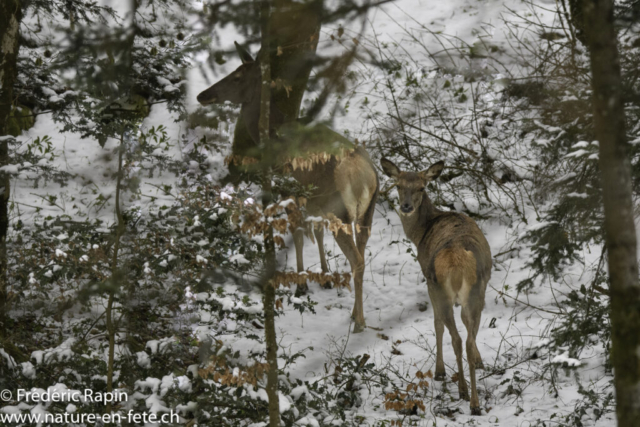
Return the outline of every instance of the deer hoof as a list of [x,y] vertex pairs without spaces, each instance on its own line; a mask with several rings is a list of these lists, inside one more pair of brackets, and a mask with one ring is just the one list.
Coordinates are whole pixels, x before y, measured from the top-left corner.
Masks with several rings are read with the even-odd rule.
[[476,361],[475,366],[476,369],[485,370],[484,364],[483,364],[482,360],[478,360],[480,361]]
[[481,414],[481,410],[480,407],[471,407],[471,415],[478,416],[482,415]]
[[295,294],[296,297],[303,296],[301,295],[306,295],[308,291],[308,287],[306,283],[302,284],[298,284],[297,287]]
[[320,286],[324,289],[331,289],[333,286],[331,281],[326,281],[328,282],[321,283]]
[[459,396],[461,400],[469,401],[470,399],[469,395],[467,390],[459,390]]
[[444,381],[446,378],[446,374],[443,372],[439,373],[436,371],[434,378],[435,381]]
[[366,325],[357,323],[354,324],[353,333],[360,333],[364,331]]

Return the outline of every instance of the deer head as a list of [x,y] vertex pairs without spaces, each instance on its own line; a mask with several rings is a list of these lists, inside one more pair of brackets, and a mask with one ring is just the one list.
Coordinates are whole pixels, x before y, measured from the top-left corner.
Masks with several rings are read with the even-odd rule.
[[402,171],[392,162],[386,158],[382,158],[380,163],[385,174],[396,181],[399,195],[400,213],[404,215],[410,215],[418,210],[423,202],[424,198],[428,198],[425,189],[426,185],[440,175],[444,167],[444,162],[442,161],[435,163],[426,170],[419,172],[412,172]]
[[221,104],[228,101],[234,104],[244,104],[249,103],[253,100],[254,96],[259,96],[260,92],[260,84],[261,72],[259,64],[251,55],[236,42],[234,42],[239,55],[242,61],[242,65],[233,72],[207,89],[200,93],[197,97],[198,102],[203,105],[214,104]]

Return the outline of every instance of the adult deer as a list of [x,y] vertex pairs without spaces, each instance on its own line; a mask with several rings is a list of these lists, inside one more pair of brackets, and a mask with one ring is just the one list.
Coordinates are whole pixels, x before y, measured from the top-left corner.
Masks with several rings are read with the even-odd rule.
[[[300,148],[300,138],[316,139],[308,145],[331,147],[336,141],[347,150],[342,151],[343,155],[325,156],[324,161],[314,163],[310,169],[293,169],[292,176],[305,186],[311,185],[315,188],[307,202],[307,213],[323,217],[331,213],[349,227],[350,233],[341,228],[335,235],[336,242],[349,261],[355,286],[355,303],[352,314],[355,323],[354,332],[361,332],[365,326],[363,310],[363,287],[365,247],[371,232],[371,226],[379,188],[378,178],[370,157],[364,148],[355,146],[345,138],[325,126],[317,126],[292,135],[278,135],[278,131],[283,124],[284,117],[273,104],[270,113],[270,132],[281,146],[296,140],[296,148]],[[258,120],[260,115],[261,83],[260,63],[253,59],[249,53],[235,44],[243,64],[229,75],[199,94],[196,99],[203,105],[229,102],[242,105],[242,117],[250,136],[256,144],[259,140]],[[302,249],[304,243],[302,229],[294,233],[298,271],[304,271]],[[322,270],[327,273],[328,269],[323,243],[323,228],[318,226],[314,231],[319,250]],[[350,226],[355,222],[355,230]]]
[[482,232],[472,219],[461,213],[441,211],[434,206],[425,190],[427,184],[438,177],[444,168],[444,162],[435,163],[428,169],[418,173],[402,171],[392,162],[384,158],[380,162],[385,174],[394,179],[398,188],[400,208],[399,215],[406,235],[417,247],[420,266],[427,279],[428,291],[433,306],[437,348],[435,380],[443,380],[445,376],[442,347],[444,325],[450,331],[458,368],[458,386],[460,398],[469,400],[468,388],[464,378],[462,356],[462,341],[457,330],[453,310],[454,304],[462,306],[461,316],[467,331],[466,351],[469,365],[471,389],[470,407],[473,415],[481,414],[476,387],[476,368],[483,369],[482,359],[476,345],[476,338],[484,305],[486,286],[491,274],[492,262],[490,248]]

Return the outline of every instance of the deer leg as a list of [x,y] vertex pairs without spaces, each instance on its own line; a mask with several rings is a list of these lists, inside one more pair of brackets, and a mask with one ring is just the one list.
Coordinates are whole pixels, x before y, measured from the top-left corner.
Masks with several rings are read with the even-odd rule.
[[475,336],[474,332],[478,330],[475,324],[479,324],[480,316],[481,311],[474,312],[473,308],[466,305],[462,307],[462,319],[467,329],[467,334],[466,349],[470,373],[471,393],[470,406],[472,415],[481,415],[481,411],[476,386],[476,375],[475,371],[476,367],[476,354],[477,350]]
[[[479,350],[478,350],[475,338],[474,337],[474,341],[473,356],[475,360],[475,365],[476,369],[478,369],[485,370],[484,365]],[[476,330],[476,337],[477,335],[477,328]]]
[[324,230],[321,225],[320,227],[314,229],[314,233],[317,243],[319,251],[322,272],[326,274],[329,270],[326,258],[324,247]]
[[[473,356],[475,360],[475,368],[484,370],[484,365],[479,351],[477,347],[476,339],[481,321],[481,314],[484,307],[484,292],[480,295],[471,295],[467,303],[469,310],[470,320],[473,326],[473,335],[474,339]],[[472,331],[468,331],[470,335]]]
[[460,399],[469,400],[469,395],[464,373],[463,367],[462,340],[457,330],[452,303],[451,305],[448,300],[447,303],[441,306],[444,323],[450,333],[458,367],[458,387]]
[[[324,229],[322,225],[314,228],[314,233],[318,247],[319,251],[322,273],[328,273],[329,271],[328,264],[326,260],[326,256],[324,246]],[[329,281],[321,284],[322,287],[327,289],[331,288],[331,282]]]
[[366,326],[363,311],[363,293],[364,259],[359,252],[352,236],[340,229],[335,237],[336,241],[344,254],[350,262],[352,273],[354,279],[355,295],[355,303],[352,316],[355,322],[353,333],[357,333],[362,332]]
[[[444,381],[446,377],[445,366],[443,360],[443,344],[444,324],[440,307],[443,302],[442,298],[436,288],[428,285],[429,293],[434,312],[434,326],[436,334],[436,351],[437,349],[435,374],[434,379],[437,381]],[[448,303],[444,300],[444,304]]]
[[293,237],[296,253],[297,271],[300,272],[304,271],[303,255],[304,239],[304,230],[301,228],[297,228],[294,232]]
[[[371,228],[374,214],[375,210],[375,205],[377,197],[377,193],[372,199],[369,206],[364,214],[360,219],[356,221],[358,225],[356,228],[356,241],[358,250],[363,257],[365,256],[365,251],[366,245],[371,234]],[[358,232],[357,228],[360,228],[360,231]]]
[[[294,231],[293,236],[294,244],[296,252],[297,271],[300,272],[304,271],[303,257],[304,237],[304,231],[302,228],[298,228]],[[297,285],[296,295],[298,295],[306,293],[308,289],[307,283]]]
[[477,313],[477,317],[474,321],[474,327],[473,331],[474,341],[474,347],[473,352],[474,350],[475,365],[476,369],[485,370],[484,365],[479,351],[477,347],[476,340],[477,335],[479,328],[480,323],[481,309]]

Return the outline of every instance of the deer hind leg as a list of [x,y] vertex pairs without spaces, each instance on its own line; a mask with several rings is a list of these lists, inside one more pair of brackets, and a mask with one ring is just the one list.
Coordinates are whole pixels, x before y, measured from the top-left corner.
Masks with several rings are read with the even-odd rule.
[[443,303],[447,305],[448,301],[444,300],[437,289],[433,285],[428,285],[429,293],[434,312],[434,326],[436,334],[436,366],[434,379],[437,381],[444,381],[446,377],[445,366],[443,360],[443,344],[444,324],[440,307]]
[[352,315],[355,323],[353,333],[362,332],[366,326],[364,318],[363,307],[363,290],[364,264],[364,259],[357,247],[352,236],[340,229],[335,237],[336,241],[344,254],[349,260],[354,281],[355,293],[355,303]]
[[[304,231],[302,228],[298,228],[294,231],[293,236],[294,244],[296,253],[297,271],[300,272],[304,271],[303,257],[304,239]],[[308,287],[306,283],[297,286],[296,294],[300,295],[306,293],[308,289]]]
[[479,327],[480,321],[480,317],[478,314],[478,319],[476,323],[475,321],[474,328],[474,342],[473,355],[475,359],[475,365],[476,369],[478,369],[485,370],[484,365],[479,351],[477,347],[476,339]]
[[[481,321],[481,313],[484,307],[484,292],[479,292],[479,288],[477,284],[472,291],[466,305],[468,308],[473,334],[473,347],[472,354],[475,361],[475,368],[484,370],[484,365],[479,351],[477,347],[476,339]],[[470,335],[472,330],[467,330]],[[467,357],[472,357],[469,353]]]
[[371,199],[367,208],[363,216],[357,219],[356,236],[356,242],[359,252],[364,258],[366,245],[371,234],[371,229],[375,208],[377,197],[377,189],[376,191]]
[[466,349],[470,372],[471,394],[470,406],[472,415],[481,415],[481,413],[476,386],[476,367],[479,354],[476,344],[476,335],[480,321],[481,313],[481,306],[479,310],[477,306],[470,302],[462,307],[462,318],[467,330],[467,334]]
[[322,225],[314,228],[314,233],[319,251],[322,273],[326,273],[329,271],[324,248],[324,229]]
[[[328,264],[326,260],[326,256],[324,246],[324,229],[322,225],[314,226],[314,233],[318,247],[319,251],[322,273],[328,273],[329,271]],[[325,282],[320,285],[325,288],[331,288],[331,282]]]
[[447,303],[441,305],[442,315],[444,323],[450,333],[458,367],[458,387],[460,399],[469,400],[469,395],[463,368],[462,340],[457,329],[453,309],[451,302],[447,301]]

